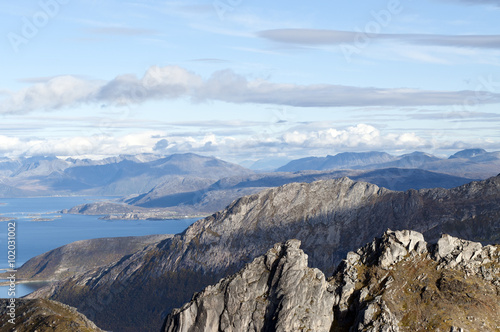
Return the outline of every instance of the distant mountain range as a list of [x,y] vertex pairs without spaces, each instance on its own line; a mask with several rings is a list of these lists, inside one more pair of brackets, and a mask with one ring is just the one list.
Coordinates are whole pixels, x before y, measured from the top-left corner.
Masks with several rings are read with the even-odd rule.
[[212,157],[207,157],[189,153],[160,156],[151,154],[127,155],[99,160],[60,159],[56,157],[35,157],[14,159],[0,158],[0,197],[48,196],[53,195],[84,195],[121,196],[122,200],[109,203],[99,203],[77,207],[65,212],[105,215],[112,219],[144,219],[207,215],[223,208],[236,198],[255,193],[265,189],[293,182],[310,182],[347,176],[355,180],[368,182],[393,190],[421,189],[438,187],[450,188],[498,174],[500,170],[500,152],[487,152],[481,149],[462,150],[445,160],[419,151],[397,157],[383,152],[341,153],[334,156],[305,158],[292,161],[275,172],[258,172]]
[[168,183],[172,192],[183,192],[202,188],[224,177],[231,176],[239,176],[252,174],[254,172],[235,164],[229,163],[213,157],[206,157],[193,154],[178,154],[167,156],[160,156],[145,154],[133,156],[122,156],[100,160],[87,160],[67,159],[63,160],[56,157],[43,157],[21,158],[16,160],[0,159],[0,196],[9,197],[55,195],[90,195],[121,196],[146,192],[162,183]]
[[[360,153],[348,152],[326,157],[311,157],[294,160],[272,172],[258,172],[212,157],[202,156],[190,153],[165,156],[150,154],[126,155],[98,160],[61,159],[56,157],[35,157],[12,159],[0,158],[0,197],[46,196],[51,195],[92,195],[115,196],[142,195],[133,199],[134,203],[143,205],[167,195],[178,195],[177,200],[181,202],[198,191],[204,192],[213,191],[215,185],[222,189],[229,189],[224,183],[232,183],[240,187],[270,187],[287,183],[288,179],[292,178],[296,181],[311,182],[303,179],[309,177],[323,178],[333,171],[352,171],[340,173],[340,175],[358,176],[357,171],[392,169],[383,173],[387,175],[397,169],[417,169],[452,175],[454,179],[445,176],[436,184],[428,184],[420,172],[420,180],[408,181],[406,186],[392,186],[388,184],[389,189],[402,190],[411,188],[416,189],[439,186],[448,187],[462,184],[457,178],[468,180],[481,179],[496,175],[500,172],[500,152],[487,152],[481,149],[471,149],[458,152],[447,159],[440,158],[421,152],[395,156],[382,152],[368,152]],[[320,170],[323,174],[308,174],[290,175],[284,173]],[[405,171],[398,171],[394,178],[401,176]],[[384,185],[370,175],[374,183]],[[435,173],[431,181],[437,180]],[[266,164],[263,160],[256,164]]]
[[399,156],[395,156],[382,152],[372,152],[358,153],[352,152],[340,153],[333,156],[329,155],[325,157],[311,157],[294,160],[283,166],[278,168],[277,171],[282,172],[294,172],[306,170],[319,170],[362,169],[405,168],[414,168],[449,174],[456,176],[472,178],[485,178],[496,175],[500,172],[500,152],[488,152],[482,149],[468,149],[456,153],[448,158],[441,158],[422,152],[416,152]]

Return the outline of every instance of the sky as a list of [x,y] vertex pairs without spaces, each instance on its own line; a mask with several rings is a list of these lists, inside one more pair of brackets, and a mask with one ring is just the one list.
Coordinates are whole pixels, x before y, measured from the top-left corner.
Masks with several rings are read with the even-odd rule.
[[382,151],[399,154],[421,151],[444,156],[466,148],[483,148],[490,151],[500,151],[500,0],[482,0],[296,1],[225,0],[175,1],[20,0],[15,2],[2,2],[0,9],[0,156],[11,157],[52,155],[81,158],[102,158],[123,154],[154,153],[162,155],[191,152],[240,163],[264,159],[269,160],[331,155],[341,152]]

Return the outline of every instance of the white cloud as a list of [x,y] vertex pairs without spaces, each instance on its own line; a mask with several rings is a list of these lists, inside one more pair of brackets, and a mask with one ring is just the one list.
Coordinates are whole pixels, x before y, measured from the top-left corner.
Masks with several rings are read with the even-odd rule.
[[0,152],[1,152],[5,153],[10,151],[14,151],[22,147],[22,144],[19,138],[15,137],[11,137],[2,135],[0,135]]
[[102,157],[113,156],[125,153],[136,154],[148,152],[152,152],[152,148],[158,139],[153,138],[159,132],[142,132],[144,133],[133,134],[115,137],[104,135],[83,136],[55,138],[32,138],[22,139],[14,137],[0,136],[0,153],[9,156],[27,155],[31,156],[36,155],[47,155],[70,156],[78,157],[83,155],[88,156]]
[[338,129],[332,128],[316,131],[302,132],[296,131],[285,133],[283,137],[284,142],[292,146],[313,148],[336,149],[340,148],[345,149],[351,148],[380,149],[392,148],[396,146],[403,146],[409,149],[427,146],[427,142],[424,139],[417,137],[415,133],[405,133],[400,135],[390,134],[382,134],[379,129],[369,125],[363,124],[349,127],[345,129]]
[[[74,107],[83,103],[123,105],[144,103],[149,100],[187,98],[195,102],[201,102],[213,100],[239,104],[249,103],[306,107],[384,106],[412,106],[461,104],[468,99],[477,97],[476,91],[436,91],[402,88],[388,88],[360,87],[330,84],[303,85],[282,83],[277,83],[261,79],[251,80],[230,70],[217,71],[204,80],[201,76],[176,66],[158,67],[153,65],[140,79],[133,75],[121,75],[108,82],[81,79],[71,76],[60,76],[10,94],[0,102],[0,113],[25,113],[37,110],[52,110],[64,107]],[[500,91],[485,92],[485,98],[478,99],[476,103],[500,103]]]
[[478,146],[488,149],[500,149],[500,145],[489,138],[481,138],[465,143],[459,140],[453,141],[438,135],[424,138],[412,132],[395,133],[383,130],[367,124],[363,124],[342,128],[324,128],[320,124],[315,128],[311,126],[298,127],[269,135],[252,135],[228,136],[211,133],[203,133],[183,136],[171,135],[167,132],[159,131],[147,131],[119,136],[100,135],[54,138],[35,138],[23,139],[0,135],[0,153],[11,157],[19,155],[50,155],[78,157],[88,157],[97,159],[124,154],[156,153],[164,155],[189,152],[216,156],[226,160],[260,159],[272,155],[286,156],[292,158],[326,154],[344,151],[370,151],[374,150],[408,152],[419,150],[459,149]]
[[53,110],[67,106],[86,102],[92,99],[93,95],[103,83],[98,81],[86,80],[72,76],[59,76],[51,79],[46,82],[37,84],[10,94],[10,96],[0,104],[0,113],[27,113],[36,110]]
[[203,83],[201,77],[177,66],[168,66],[164,67],[152,66],[146,72],[142,79],[138,79],[132,75],[123,75],[117,77],[100,88],[95,97],[96,101],[109,102],[117,105],[132,103],[139,103],[153,99],[173,99],[193,94],[193,90],[199,88]]

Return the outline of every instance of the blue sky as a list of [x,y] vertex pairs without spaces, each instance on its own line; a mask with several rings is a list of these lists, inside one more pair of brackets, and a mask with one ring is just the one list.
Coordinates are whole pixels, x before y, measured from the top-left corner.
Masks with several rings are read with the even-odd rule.
[[50,155],[100,158],[119,154],[195,152],[237,162],[267,158],[296,158],[311,155],[321,156],[346,151],[381,150],[397,154],[419,150],[445,156],[463,148],[479,147],[500,151],[500,23],[500,1],[444,0],[422,1],[399,0],[381,1],[321,1],[317,2],[225,0],[205,1],[168,1],[22,0],[0,6],[1,63],[0,88],[0,153],[6,156],[29,155]]

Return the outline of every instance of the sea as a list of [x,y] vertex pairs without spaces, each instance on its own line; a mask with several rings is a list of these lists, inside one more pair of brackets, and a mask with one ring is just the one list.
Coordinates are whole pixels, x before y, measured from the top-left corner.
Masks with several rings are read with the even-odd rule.
[[[198,219],[152,220],[115,220],[111,221],[101,220],[96,216],[62,214],[58,212],[77,205],[110,199],[110,197],[38,197],[36,198],[0,198],[0,218],[12,218],[15,222],[15,267],[19,268],[31,258],[56,248],[75,241],[95,238],[136,236],[160,234],[176,234],[181,232]],[[0,269],[9,268],[8,251],[9,221],[1,221],[0,226]],[[44,283],[16,284],[16,297],[22,297],[45,285]],[[8,286],[0,286],[0,298],[8,298]]]

